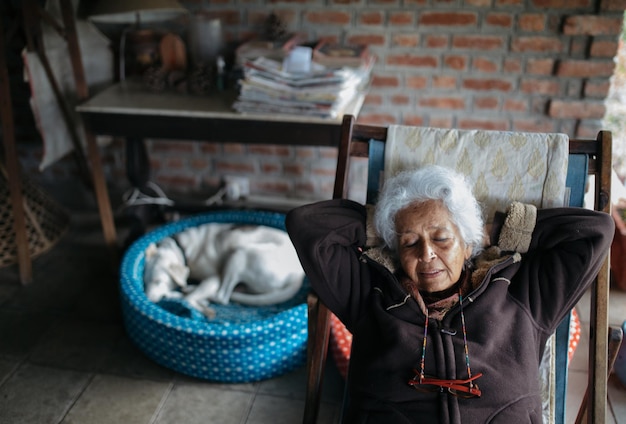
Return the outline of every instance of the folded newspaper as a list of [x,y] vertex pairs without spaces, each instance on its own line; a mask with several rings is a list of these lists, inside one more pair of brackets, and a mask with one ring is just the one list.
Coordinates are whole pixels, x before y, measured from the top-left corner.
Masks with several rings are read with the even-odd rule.
[[360,67],[346,67],[335,69],[330,69],[318,64],[313,64],[311,71],[306,73],[285,71],[281,62],[263,57],[248,61],[244,64],[244,78],[239,81],[240,92],[237,100],[232,107],[240,113],[276,113],[301,115],[325,118],[336,118],[368,85],[370,78],[372,62]]

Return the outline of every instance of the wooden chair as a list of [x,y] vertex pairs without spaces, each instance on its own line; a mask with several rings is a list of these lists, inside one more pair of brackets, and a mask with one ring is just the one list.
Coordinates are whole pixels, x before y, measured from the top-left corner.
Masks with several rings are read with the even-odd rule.
[[[609,260],[608,255],[593,286],[591,301],[588,389],[578,414],[578,422],[601,423],[606,421],[607,378],[622,338],[621,329],[609,329],[608,320]],[[319,407],[323,375],[328,348],[330,328],[330,312],[313,292],[308,297],[309,333],[307,367],[307,389],[303,423],[307,424],[316,422]],[[595,140],[569,140],[570,166],[572,162],[572,154],[583,155],[589,183],[593,183],[594,209],[610,213],[611,155],[611,132],[600,131]],[[387,127],[356,124],[354,116],[346,115],[343,120],[341,130],[341,141],[339,147],[333,198],[346,198],[348,194],[348,179],[351,157],[369,158],[369,140],[385,141],[387,137]],[[564,418],[566,380],[561,373],[561,378],[557,378],[557,389],[561,391],[560,412]],[[569,331],[569,325],[562,325],[565,329]],[[567,344],[563,348],[567,352]]]

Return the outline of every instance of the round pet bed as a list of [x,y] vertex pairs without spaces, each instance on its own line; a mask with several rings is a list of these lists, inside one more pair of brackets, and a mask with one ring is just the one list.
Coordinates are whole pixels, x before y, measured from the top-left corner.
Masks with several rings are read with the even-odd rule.
[[216,317],[210,320],[181,300],[170,300],[153,303],[147,297],[144,290],[144,269],[145,251],[149,244],[182,231],[190,227],[212,222],[236,223],[268,226],[284,230],[284,214],[261,211],[236,210],[211,212],[198,215],[165,225],[144,235],[133,243],[126,252],[122,261],[120,286],[123,319],[129,337],[149,358],[166,367],[191,376],[214,381],[234,383],[249,382],[272,378],[290,371],[304,364],[306,359],[307,323],[306,297],[309,288],[305,281],[300,291],[290,300],[281,304],[264,307],[252,307],[232,303],[228,305],[211,305],[216,311]]

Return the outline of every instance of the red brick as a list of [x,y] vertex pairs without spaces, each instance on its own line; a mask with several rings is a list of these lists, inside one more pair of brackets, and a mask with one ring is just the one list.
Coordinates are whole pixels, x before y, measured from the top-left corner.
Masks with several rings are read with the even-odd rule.
[[384,16],[383,12],[378,12],[366,11],[368,12],[363,12],[359,15],[358,20],[361,25],[382,25],[384,22]]
[[593,40],[590,49],[590,57],[614,57],[617,55],[618,47],[618,41],[598,40]]
[[462,84],[465,89],[484,91],[494,90],[497,91],[510,92],[513,88],[513,84],[509,81],[502,79],[488,79],[468,78],[464,80]]
[[290,189],[290,185],[282,180],[274,180],[272,181],[258,182],[258,181],[254,184],[258,191],[262,193],[281,194],[288,193]]
[[453,118],[449,116],[442,117],[438,116],[431,116],[430,119],[430,126],[437,128],[453,128]]
[[513,121],[513,126],[512,130],[516,131],[529,132],[542,132],[544,133],[555,132],[557,131],[555,123],[551,120],[541,120],[521,119],[517,119]]
[[299,146],[295,148],[295,157],[299,159],[311,159],[317,157],[317,152],[320,148],[303,146]]
[[550,117],[561,119],[601,119],[605,116],[606,109],[604,104],[600,102],[571,101],[553,100],[550,103],[548,113]]
[[503,108],[504,111],[513,112],[527,112],[528,110],[528,105],[526,100],[506,99]]
[[284,172],[286,175],[295,176],[304,176],[306,172],[306,171],[305,167],[301,164],[296,164],[293,163],[289,164],[285,164],[283,167]]
[[354,34],[346,38],[347,44],[361,44],[373,46],[381,46],[385,45],[386,41],[384,34],[376,34],[368,33],[366,34]]
[[504,28],[508,29],[512,27],[513,19],[511,14],[507,13],[497,13],[488,13],[485,19],[485,23],[491,26]]
[[423,5],[427,4],[429,0],[405,0],[404,3],[405,6],[416,5]]
[[426,38],[425,42],[425,46],[429,48],[444,48],[448,47],[448,36],[444,35],[428,35]]
[[260,165],[260,171],[264,174],[262,175],[277,174],[282,170],[282,168],[279,164],[275,163],[265,163]]
[[418,47],[420,39],[420,34],[396,34],[392,36],[391,44],[395,47]]
[[526,74],[543,75],[552,75],[555,65],[555,61],[552,59],[529,59],[526,68]]
[[210,166],[210,162],[207,160],[203,158],[191,158],[189,162],[192,169],[203,170],[207,170]]
[[406,95],[401,94],[398,94],[390,96],[390,103],[393,105],[400,106],[404,106],[410,104],[410,97]]
[[457,97],[424,97],[419,99],[419,105],[425,107],[437,108],[444,109],[455,109],[459,110],[465,108],[465,102],[463,98]]
[[586,55],[588,43],[586,39],[588,37],[572,37],[569,50],[570,52],[569,57],[585,57]]
[[600,120],[593,120],[591,121],[579,121],[575,133],[575,138],[586,139],[596,139],[597,135],[599,131],[604,129]]
[[[256,27],[264,25],[268,17],[268,13],[267,10],[248,10],[247,15],[247,21],[248,25]],[[283,9],[275,9],[273,11],[280,20],[287,26],[295,25],[297,21],[297,15],[295,10]]]
[[290,156],[291,152],[291,148],[288,146],[268,145],[262,144],[257,145],[253,144],[248,146],[248,152],[251,154],[268,156],[277,157],[286,157]]
[[547,53],[561,53],[563,50],[563,43],[559,38],[553,37],[531,36],[522,36],[518,37],[515,37],[512,42],[511,49],[513,52],[522,53],[528,52]]
[[465,3],[465,5],[471,6],[482,7],[487,7],[491,5],[491,0],[466,0]]
[[206,11],[205,15],[212,19],[219,19],[223,25],[228,26],[233,25],[237,25],[241,24],[241,13],[237,10],[217,10],[213,11]]
[[460,119],[458,124],[458,128],[463,129],[477,129],[490,130],[505,131],[509,129],[509,125],[508,122],[500,120],[492,119],[481,120],[477,119]]
[[377,94],[374,94],[370,92],[366,96],[364,100],[364,105],[377,106],[379,106],[383,104],[382,96]]
[[238,162],[221,160],[216,163],[215,167],[218,172],[224,174],[232,172],[241,173],[254,173],[255,169],[254,164],[247,162]]
[[549,95],[553,96],[558,95],[560,90],[560,86],[559,82],[553,79],[552,79],[523,78],[520,84],[520,90],[522,93],[529,94]]
[[532,5],[539,8],[560,9],[573,9],[589,7],[593,6],[595,0],[532,0]]
[[403,125],[416,126],[424,126],[424,120],[422,116],[410,115],[408,116],[404,116],[402,123]]
[[466,56],[456,55],[451,55],[444,58],[444,62],[445,66],[451,69],[458,70],[467,70],[467,64],[468,60]]
[[610,88],[611,83],[607,80],[603,81],[597,81],[599,82],[591,81],[586,81],[584,87],[584,97],[600,98],[605,99],[608,95]]
[[474,99],[474,106],[479,109],[497,109],[499,105],[499,99],[494,97],[479,97]]
[[492,73],[498,71],[498,64],[493,60],[489,58],[483,57],[475,57],[473,60],[473,69],[486,73]]
[[374,113],[370,113],[364,112],[366,113],[360,113],[358,121],[361,123],[371,125],[387,125],[396,124],[397,122],[396,118],[392,115],[385,114],[379,113],[380,114]]
[[312,174],[318,176],[323,176],[334,177],[336,172],[336,166],[333,162],[332,166],[329,162],[327,166],[326,165],[325,167],[323,162],[318,162],[313,165],[311,172]]
[[497,50],[503,48],[505,45],[505,41],[503,37],[497,36],[481,36],[461,35],[453,36],[452,45],[454,48],[471,49],[484,51],[487,50]]
[[380,88],[383,87],[398,87],[400,84],[399,78],[396,76],[388,75],[384,75],[374,74],[372,77],[372,81],[371,83],[372,87]]
[[181,169],[186,167],[187,162],[181,158],[179,157],[168,157],[166,161],[166,166],[170,168],[177,169]]
[[403,11],[403,12],[389,12],[388,25],[391,26],[397,26],[412,25],[414,21],[414,13],[412,12]]
[[621,11],[619,12],[626,10],[626,0],[602,0],[601,3],[601,10],[604,11]]
[[450,26],[454,27],[467,26],[476,26],[478,22],[477,16],[475,13],[467,12],[447,12],[434,11],[430,12],[422,12],[419,17],[419,24],[422,25]]
[[432,84],[434,88],[453,89],[457,88],[457,78],[454,76],[450,76],[436,75],[432,77],[433,81]]
[[529,13],[520,15],[518,19],[518,26],[521,31],[530,32],[539,32],[544,31],[546,26],[545,21],[545,14],[531,14]]
[[507,73],[520,73],[522,70],[522,66],[521,59],[517,58],[506,58],[504,61],[503,70]]
[[566,60],[559,63],[557,67],[557,75],[563,77],[577,77],[581,78],[588,77],[608,77],[612,76],[615,65],[613,61],[594,61],[594,62],[582,60]]
[[220,150],[221,144],[215,143],[201,143],[199,147],[201,155],[202,154],[209,154],[213,155],[217,154]]
[[570,16],[565,18],[563,33],[566,35],[616,35],[621,33],[622,24],[623,20],[623,16],[613,17],[590,15],[579,15],[575,16]]
[[315,148],[318,152],[320,158],[325,159],[331,159],[336,160],[337,156],[337,149],[333,147],[315,147]]
[[154,143],[151,148],[155,152],[162,152],[185,153],[185,152],[190,153],[194,152],[194,144],[196,143],[183,141],[178,142],[170,141],[159,141],[158,143]]
[[246,150],[246,148],[244,144],[238,143],[225,143],[222,148],[224,153],[229,154],[245,154]]
[[[296,193],[301,193],[304,195],[310,195],[310,193],[313,193],[317,191],[314,184],[310,182],[302,182],[294,184],[294,189]],[[332,188],[331,186],[330,192],[332,192]]]
[[314,12],[308,11],[310,12],[304,12],[304,21],[308,23],[314,24],[331,25],[345,25],[349,24],[351,20],[349,12],[333,11],[328,11]]
[[407,76],[406,79],[405,84],[407,88],[418,89],[422,89],[426,87],[428,83],[428,79],[426,77],[422,76]]
[[423,67],[434,68],[438,66],[438,61],[437,57],[433,56],[421,56],[406,54],[397,54],[395,55],[389,55],[386,60],[387,65],[419,67]]

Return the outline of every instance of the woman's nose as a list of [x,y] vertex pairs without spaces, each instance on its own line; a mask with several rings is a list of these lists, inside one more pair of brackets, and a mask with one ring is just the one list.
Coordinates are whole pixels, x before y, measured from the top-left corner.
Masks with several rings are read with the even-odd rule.
[[423,261],[424,262],[429,262],[435,258],[436,254],[431,244],[427,242],[424,242],[420,247],[419,256],[419,260]]

